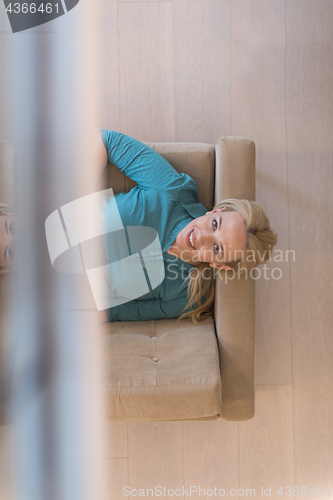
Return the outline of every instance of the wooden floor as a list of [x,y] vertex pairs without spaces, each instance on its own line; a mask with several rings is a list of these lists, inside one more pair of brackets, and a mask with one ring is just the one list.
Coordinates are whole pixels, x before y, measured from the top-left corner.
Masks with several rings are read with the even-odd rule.
[[[251,496],[245,489],[255,489],[255,497],[269,496],[273,499],[296,498],[307,491],[307,498],[325,500],[333,496],[333,199],[333,187],[333,2],[329,0],[218,0],[125,1],[103,0],[101,26],[102,48],[102,77],[100,81],[102,101],[102,127],[121,131],[143,141],[194,141],[214,143],[223,135],[247,136],[255,141],[257,150],[257,201],[264,207],[279,238],[280,261],[271,263],[268,279],[257,280],[256,341],[256,415],[251,421],[238,423],[225,421],[164,423],[109,423],[108,469],[109,473],[109,499],[116,500],[124,499],[122,488],[127,485],[138,490],[159,486],[176,489],[195,487],[224,489],[229,496],[238,499]],[[192,490],[191,499],[208,498],[210,493],[200,495]],[[185,494],[177,497],[170,494],[161,498],[188,498]],[[281,279],[273,279],[279,275],[274,266],[282,269]],[[294,250],[294,259],[291,253],[287,262],[286,250]],[[6,432],[2,428],[0,438],[5,440]]]

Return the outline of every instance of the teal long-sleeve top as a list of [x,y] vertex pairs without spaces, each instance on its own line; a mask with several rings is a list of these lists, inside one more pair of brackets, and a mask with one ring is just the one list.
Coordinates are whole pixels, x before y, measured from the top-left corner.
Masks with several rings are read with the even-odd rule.
[[134,321],[173,318],[178,317],[190,309],[185,308],[188,302],[187,289],[188,283],[186,279],[193,268],[191,264],[167,253],[166,250],[172,245],[180,231],[195,218],[199,217],[205,214],[207,210],[198,200],[198,194],[196,185],[192,178],[186,174],[180,174],[160,155],[143,143],[121,133],[101,129],[101,137],[107,151],[108,161],[114,165],[128,177],[138,184],[127,193],[121,193],[115,196],[116,202],[123,226],[140,226],[151,227],[157,231],[163,256],[164,274],[164,279],[158,286],[134,300],[106,309],[106,313],[109,321]]

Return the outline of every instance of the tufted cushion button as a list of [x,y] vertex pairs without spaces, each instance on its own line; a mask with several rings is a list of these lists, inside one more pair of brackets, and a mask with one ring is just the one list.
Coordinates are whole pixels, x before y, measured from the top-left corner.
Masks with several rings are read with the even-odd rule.
[[150,338],[153,340],[156,340],[158,338],[155,336]]
[[158,357],[153,357],[152,360],[156,362],[160,360],[159,359]]

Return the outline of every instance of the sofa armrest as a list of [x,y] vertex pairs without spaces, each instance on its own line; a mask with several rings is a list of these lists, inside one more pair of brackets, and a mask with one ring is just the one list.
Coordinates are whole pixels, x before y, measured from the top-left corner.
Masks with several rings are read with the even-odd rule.
[[[225,273],[216,279],[215,308],[215,325],[219,350],[222,388],[222,409],[221,418],[228,420],[248,420],[254,416],[255,399],[254,382],[255,315],[255,282],[251,277],[236,276],[232,279],[227,279],[229,274]],[[215,203],[224,199],[233,198],[255,200],[255,145],[250,139],[241,137],[221,137],[216,147],[215,192]]]

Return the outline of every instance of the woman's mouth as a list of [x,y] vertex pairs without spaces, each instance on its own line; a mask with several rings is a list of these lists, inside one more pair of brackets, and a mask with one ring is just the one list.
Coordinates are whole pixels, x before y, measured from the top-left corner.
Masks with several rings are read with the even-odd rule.
[[194,237],[193,232],[194,232],[194,228],[187,234],[186,239],[187,245],[191,248],[195,250],[196,250],[195,245]]

